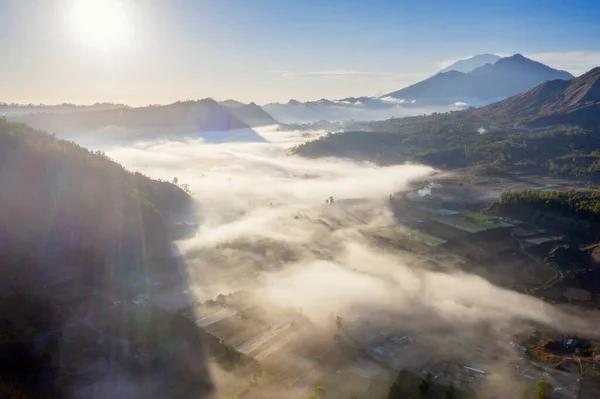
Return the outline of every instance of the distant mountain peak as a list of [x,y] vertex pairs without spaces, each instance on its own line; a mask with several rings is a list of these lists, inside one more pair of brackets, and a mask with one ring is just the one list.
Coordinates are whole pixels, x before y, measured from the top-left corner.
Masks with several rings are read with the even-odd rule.
[[467,74],[464,72],[454,70],[450,70],[442,73],[447,77],[452,76],[452,77],[463,76]]
[[493,54],[489,54],[481,54],[468,58],[459,60],[438,72],[439,73],[445,73],[451,71],[456,71],[466,73],[470,72],[477,68],[487,64],[493,64],[502,58],[501,57]]
[[[386,95],[399,99],[412,100],[422,103],[449,104],[459,101],[466,102],[470,104],[485,104],[512,96],[531,89],[544,82],[557,79],[568,80],[574,77],[566,71],[557,70],[519,54],[515,54],[509,57],[499,58],[494,62],[479,66],[471,71],[463,72],[452,69],[437,74],[430,78]],[[474,58],[461,61],[468,61]]]
[[215,105],[219,105],[213,98],[209,97],[208,97],[198,101],[198,104],[203,105],[209,105],[213,106]]
[[232,99],[227,99],[229,100],[220,101],[219,104],[220,104],[227,107],[236,107],[243,106],[247,105],[243,103]]

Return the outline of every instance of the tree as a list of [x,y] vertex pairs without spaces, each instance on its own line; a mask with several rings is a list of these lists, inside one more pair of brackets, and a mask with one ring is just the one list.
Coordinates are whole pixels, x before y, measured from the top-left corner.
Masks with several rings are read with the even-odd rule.
[[332,204],[334,203],[334,199],[331,195],[329,198],[329,203]]
[[309,396],[309,399],[318,399],[324,397],[324,396],[326,393],[326,392],[325,388],[321,386],[318,386],[314,388],[312,392]]
[[193,194],[190,188],[189,184],[185,184],[185,183],[180,185],[180,188],[189,195],[191,195]]
[[337,316],[336,319],[336,325],[338,329],[341,329],[343,325],[342,322],[342,318],[339,316]]
[[445,391],[444,395],[444,399],[454,399],[455,397],[455,391],[453,386],[449,386]]
[[428,372],[426,376],[426,382],[429,384],[431,384],[433,380],[433,376],[432,376],[431,372]]
[[402,397],[403,389],[402,389],[404,381],[405,381],[405,372],[400,372],[396,378],[394,382],[390,387],[388,394],[388,399],[398,399]]
[[539,380],[536,384],[535,393],[536,391],[536,399],[546,399],[552,389],[552,386],[548,381],[544,380]]
[[422,396],[429,392],[430,388],[430,387],[429,383],[425,380],[422,379],[420,384],[419,386],[419,390]]
[[177,177],[174,177],[172,180],[172,184],[177,185],[178,185],[179,181]]

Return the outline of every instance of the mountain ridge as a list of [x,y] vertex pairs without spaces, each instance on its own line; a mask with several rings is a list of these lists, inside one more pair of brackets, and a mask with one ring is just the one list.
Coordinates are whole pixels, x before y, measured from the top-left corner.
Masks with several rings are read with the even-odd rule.
[[34,128],[68,135],[77,134],[100,129],[110,126],[132,129],[151,127],[156,128],[178,128],[183,132],[191,133],[206,131],[225,131],[250,127],[238,118],[230,108],[221,105],[211,98],[201,100],[187,101],[181,101],[166,105],[148,106],[132,108],[124,108],[95,111],[87,111],[63,113],[35,113],[15,116],[10,119],[25,123]]
[[596,67],[584,74],[568,81],[560,80],[547,81],[528,91],[482,108],[470,111],[473,115],[490,118],[495,120],[508,121],[513,120],[533,126],[560,125],[578,125],[584,127],[600,127],[600,67]]
[[464,59],[459,60],[444,68],[437,73],[445,73],[451,71],[457,71],[465,73],[470,72],[479,67],[488,64],[492,64],[498,61],[501,57],[497,55],[493,54],[483,53],[485,54],[480,54]]
[[32,254],[39,252],[44,260],[44,252],[50,241],[64,252],[90,249],[107,260],[111,258],[118,260],[132,257],[138,259],[169,256],[169,225],[187,217],[192,212],[193,202],[190,196],[174,184],[151,179],[139,173],[130,172],[109,158],[101,151],[92,152],[72,142],[59,139],[49,134],[0,118],[0,163],[12,166],[4,169],[0,180],[5,189],[0,199],[0,236],[8,231],[12,240],[30,247]]
[[253,102],[247,104],[232,100],[227,100],[219,103],[223,107],[227,108],[229,112],[241,121],[251,127],[258,127],[278,124],[278,121],[261,107]]
[[472,99],[478,100],[489,103],[495,100],[509,97],[528,90],[547,80],[561,79],[566,80],[574,77],[566,71],[557,70],[536,61],[531,60],[519,54],[508,57],[502,58],[494,63],[481,66],[467,73],[452,70],[447,72],[437,74],[430,78],[407,87],[387,94],[381,97],[390,97],[399,99],[412,100],[423,103],[444,103]]

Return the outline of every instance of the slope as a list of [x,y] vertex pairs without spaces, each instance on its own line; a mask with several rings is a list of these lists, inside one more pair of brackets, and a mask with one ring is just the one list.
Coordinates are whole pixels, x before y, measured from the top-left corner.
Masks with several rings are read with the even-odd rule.
[[90,251],[109,262],[129,261],[133,262],[168,256],[170,252],[167,227],[172,219],[183,217],[191,210],[192,200],[183,190],[169,183],[152,180],[138,173],[131,173],[99,152],[93,153],[71,142],[64,141],[21,124],[12,123],[0,119],[0,223],[0,241],[4,244],[11,242],[27,248],[29,253],[43,263],[50,253],[76,254]]
[[234,129],[247,128],[248,126],[227,109],[211,99],[202,99],[204,100],[178,102],[168,105],[80,112],[74,113],[44,113],[30,114],[12,118],[11,119],[19,122],[23,122],[35,128],[65,134],[73,134],[92,131],[111,126],[116,126],[129,129],[153,128],[174,129],[181,132],[188,133],[207,131],[225,131]]
[[245,104],[230,100],[229,100],[218,103],[225,108],[233,115],[241,121],[251,127],[256,127],[272,125],[279,123],[274,118],[259,106],[253,102],[249,104]]
[[566,125],[577,125],[583,127],[596,128],[600,127],[600,66],[583,75],[569,81],[557,80],[546,82],[526,92],[497,103],[489,105],[483,108],[470,111],[474,115],[497,121],[505,121],[518,122],[533,126]]
[[470,72],[479,67],[483,66],[487,64],[493,64],[502,58],[501,57],[493,54],[481,54],[465,59],[460,59],[437,73],[445,73],[451,71],[456,71],[466,73]]
[[505,98],[530,89],[545,81],[559,79],[567,80],[574,77],[567,72],[554,69],[518,54],[510,57],[503,58],[492,64],[487,64],[467,73],[452,71],[438,74],[430,78],[405,88],[385,95],[399,99],[414,100],[424,103],[447,103],[455,101],[465,101],[474,100],[488,103],[499,98]]

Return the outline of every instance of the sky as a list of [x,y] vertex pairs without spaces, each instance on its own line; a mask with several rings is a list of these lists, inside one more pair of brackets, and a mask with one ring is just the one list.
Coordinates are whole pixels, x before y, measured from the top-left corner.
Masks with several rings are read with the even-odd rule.
[[600,1],[518,0],[489,1],[377,0],[141,0],[0,0],[0,102],[37,103],[53,104],[67,102],[86,104],[104,101],[140,105],[169,103],[179,100],[211,97],[218,100],[233,99],[256,103],[316,100],[322,98],[337,99],[351,96],[382,95],[424,79],[455,60],[482,53],[494,53],[502,56],[518,53],[578,75],[600,64]]

